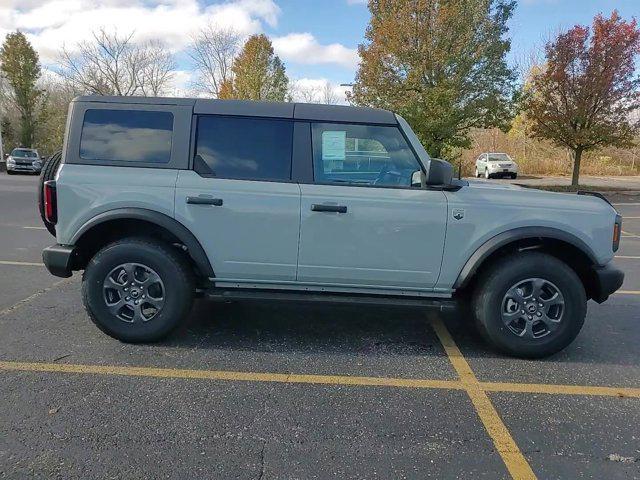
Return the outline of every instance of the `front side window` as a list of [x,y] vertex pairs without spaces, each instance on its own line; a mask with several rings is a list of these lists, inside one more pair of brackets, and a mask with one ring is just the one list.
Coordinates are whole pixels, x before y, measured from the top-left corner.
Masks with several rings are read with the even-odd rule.
[[388,126],[354,125],[319,123],[312,125],[314,176],[316,183],[345,184],[390,187],[411,187],[413,174],[421,169],[420,164],[398,128]]
[[194,168],[198,173],[220,178],[253,180],[288,181],[291,176],[293,122],[286,120],[205,115],[198,118],[196,145]]
[[169,112],[157,111],[89,109],[85,113],[80,142],[80,157],[85,160],[145,163],[169,163],[171,156],[171,149],[173,125],[173,114]]

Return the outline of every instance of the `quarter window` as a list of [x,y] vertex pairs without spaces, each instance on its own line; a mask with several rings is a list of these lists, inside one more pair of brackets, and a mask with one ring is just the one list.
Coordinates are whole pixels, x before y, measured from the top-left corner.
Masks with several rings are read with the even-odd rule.
[[255,180],[285,181],[291,179],[292,143],[293,122],[287,120],[215,116],[199,116],[198,121],[194,169],[200,174],[221,178]]
[[312,126],[313,157],[315,183],[365,185],[385,187],[411,187],[413,173],[421,169],[420,164],[398,128],[382,126],[317,123]]
[[80,157],[85,160],[142,163],[169,163],[171,156],[173,121],[173,114],[169,112],[157,111],[90,109],[85,112],[80,144]]

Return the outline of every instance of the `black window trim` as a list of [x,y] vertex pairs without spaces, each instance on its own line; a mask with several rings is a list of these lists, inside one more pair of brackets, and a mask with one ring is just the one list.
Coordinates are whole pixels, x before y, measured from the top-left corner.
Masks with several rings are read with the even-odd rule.
[[[81,128],[79,138],[77,144],[77,158],[81,161],[73,163],[88,165],[107,166],[124,166],[136,168],[176,168],[171,166],[173,158],[175,135],[176,127],[175,129],[176,116],[172,110],[152,110],[129,108],[131,109],[117,108],[94,108],[88,107],[82,112]],[[140,162],[128,160],[109,160],[101,158],[92,159],[81,156],[82,138],[86,115],[90,111],[131,111],[140,112],[167,113],[171,115],[172,122],[171,137],[171,143],[169,149],[169,159],[165,162]]]

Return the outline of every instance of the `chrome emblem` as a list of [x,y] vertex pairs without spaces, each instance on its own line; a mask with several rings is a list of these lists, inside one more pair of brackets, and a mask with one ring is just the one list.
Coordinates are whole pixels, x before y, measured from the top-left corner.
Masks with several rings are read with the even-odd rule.
[[460,220],[465,217],[464,216],[465,212],[464,209],[463,209],[455,208],[457,209],[453,209],[452,214],[453,218],[457,220]]

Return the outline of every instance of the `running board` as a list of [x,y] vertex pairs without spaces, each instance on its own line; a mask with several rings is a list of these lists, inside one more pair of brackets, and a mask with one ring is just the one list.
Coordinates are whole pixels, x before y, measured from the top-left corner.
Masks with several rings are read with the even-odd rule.
[[269,290],[259,290],[227,289],[213,288],[203,292],[205,297],[215,301],[229,302],[234,301],[265,301],[286,302],[319,303],[338,305],[390,306],[430,308],[442,311],[455,309],[457,301],[450,299],[406,297],[381,295],[331,294],[326,293],[322,294],[305,292],[295,292],[289,291],[285,292]]

